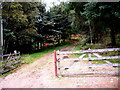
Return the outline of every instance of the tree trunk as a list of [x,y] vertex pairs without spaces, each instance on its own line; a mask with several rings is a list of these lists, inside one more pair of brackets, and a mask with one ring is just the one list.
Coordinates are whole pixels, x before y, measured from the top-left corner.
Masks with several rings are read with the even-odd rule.
[[6,43],[5,47],[6,45],[5,50],[5,55],[7,53],[9,44],[9,41],[6,41]]
[[115,32],[113,28],[110,32],[111,38],[112,47],[114,47],[116,45]]
[[92,37],[92,33],[91,24],[89,20],[89,25],[90,37],[91,45],[93,42]]
[[115,31],[116,27],[115,29],[115,24],[116,22],[114,18],[113,19],[111,25],[111,29],[110,34],[112,47],[114,47],[116,44]]
[[60,44],[60,35],[58,33],[58,39],[57,37],[58,41],[57,39],[58,44]]

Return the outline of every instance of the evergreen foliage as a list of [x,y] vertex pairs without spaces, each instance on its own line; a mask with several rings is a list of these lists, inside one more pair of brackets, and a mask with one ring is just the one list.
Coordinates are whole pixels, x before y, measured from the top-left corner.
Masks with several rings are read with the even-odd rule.
[[[51,9],[50,7],[50,11],[46,11],[45,4],[44,4],[40,2],[4,2],[3,5],[3,12],[4,40],[4,53],[7,53],[15,51],[13,50],[21,51],[21,53],[32,53],[32,52],[40,50],[47,47],[47,45],[51,45],[54,46],[64,42],[69,39],[70,39],[71,34],[77,34],[86,35],[86,39],[87,38],[91,39],[93,43],[104,43],[104,38],[108,36],[111,38],[111,44],[113,47],[117,44],[116,36],[120,34],[119,28],[120,22],[120,2],[91,2],[74,2],[60,3],[60,5],[54,5]],[[106,43],[109,44],[110,44],[110,43]]]

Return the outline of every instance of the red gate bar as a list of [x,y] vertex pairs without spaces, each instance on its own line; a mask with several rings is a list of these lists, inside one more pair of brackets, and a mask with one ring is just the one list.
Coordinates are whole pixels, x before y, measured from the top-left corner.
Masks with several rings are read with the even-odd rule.
[[58,76],[57,71],[57,62],[56,51],[54,51],[54,61],[55,73],[56,78]]

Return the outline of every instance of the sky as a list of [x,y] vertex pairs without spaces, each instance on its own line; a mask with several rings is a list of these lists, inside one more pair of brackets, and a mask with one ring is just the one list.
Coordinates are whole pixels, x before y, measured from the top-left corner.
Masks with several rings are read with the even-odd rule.
[[53,1],[55,5],[59,5],[61,3],[59,2],[64,2],[68,0],[42,0],[46,5],[46,9],[49,10],[49,8],[53,6],[52,2],[53,4]]

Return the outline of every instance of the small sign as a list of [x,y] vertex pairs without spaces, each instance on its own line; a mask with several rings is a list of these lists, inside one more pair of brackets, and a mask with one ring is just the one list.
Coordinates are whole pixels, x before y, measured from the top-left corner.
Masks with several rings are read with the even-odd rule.
[[45,46],[48,46],[50,44],[46,43],[45,42]]

